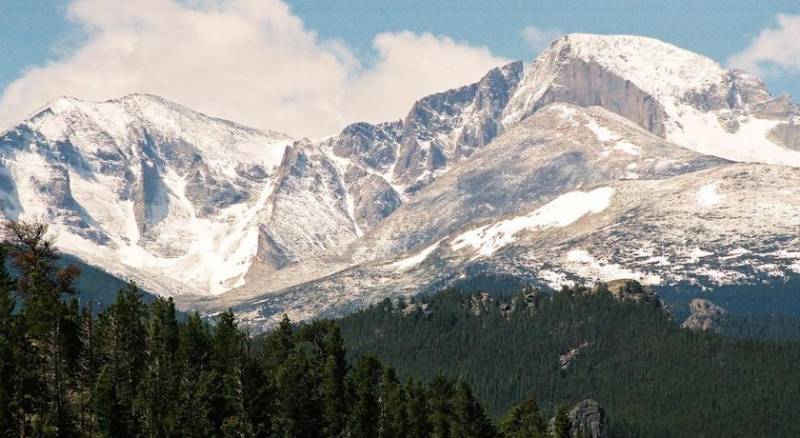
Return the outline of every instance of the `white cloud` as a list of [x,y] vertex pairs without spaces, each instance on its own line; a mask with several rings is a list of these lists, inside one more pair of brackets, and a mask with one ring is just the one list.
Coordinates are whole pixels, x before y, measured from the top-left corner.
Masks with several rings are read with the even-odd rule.
[[731,67],[740,68],[755,74],[764,74],[773,71],[781,71],[789,73],[800,73],[800,15],[792,15],[778,14],[777,19],[777,28],[769,28],[763,29],[747,48],[729,58],[728,63]]
[[533,25],[529,25],[522,29],[520,34],[526,43],[537,53],[549,46],[551,42],[560,37],[562,34],[558,29],[540,29]]
[[379,56],[375,65],[364,67],[342,42],[319,39],[281,0],[195,0],[190,4],[176,0],[73,0],[68,9],[69,17],[86,31],[88,39],[64,58],[31,68],[4,90],[0,100],[0,127],[8,126],[57,96],[66,95],[92,100],[107,100],[135,92],[156,94],[203,112],[257,127],[279,130],[297,136],[317,136],[335,133],[345,124],[356,121],[380,121],[403,117],[416,99],[428,94],[475,81],[490,69],[508,61],[490,53],[488,49],[429,34],[417,35],[409,32],[387,33],[376,36],[374,44]]

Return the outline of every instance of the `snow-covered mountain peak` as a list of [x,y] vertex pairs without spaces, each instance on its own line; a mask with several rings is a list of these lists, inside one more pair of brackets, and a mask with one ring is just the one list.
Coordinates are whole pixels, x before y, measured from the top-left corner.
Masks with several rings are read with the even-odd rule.
[[141,280],[148,289],[168,294],[191,293],[218,293],[241,283],[257,248],[257,216],[266,205],[276,173],[291,139],[283,134],[250,128],[222,119],[211,117],[153,95],[136,94],[102,102],[92,102],[69,97],[56,98],[28,119],[0,134],[0,213],[6,219],[44,218],[50,222],[59,248],[120,275]]
[[584,106],[600,106],[624,117],[656,135],[693,151],[735,161],[800,166],[800,110],[787,96],[773,97],[761,81],[741,71],[727,70],[711,59],[652,38],[624,35],[601,35],[571,34],[557,40],[539,56],[527,71],[503,111],[501,122],[505,130],[553,102],[566,102]]
[[136,155],[135,150],[141,147],[142,140],[147,138],[162,143],[190,145],[192,149],[202,152],[207,160],[214,161],[229,174],[233,172],[236,164],[243,162],[257,163],[269,170],[279,165],[285,148],[293,140],[285,134],[246,127],[230,121],[205,115],[157,96],[146,94],[131,94],[120,98],[101,102],[87,101],[71,97],[61,97],[51,102],[19,125],[38,133],[48,140],[71,143],[76,148],[90,154],[122,151],[128,155]]
[[630,81],[642,90],[656,97],[670,97],[680,98],[690,91],[703,90],[722,81],[728,72],[715,61],[709,58],[656,39],[641,36],[621,35],[569,34],[555,41],[547,51],[554,52],[541,55],[546,59],[555,54],[564,62],[565,57],[581,59],[586,62],[594,61],[617,75]]
[[253,129],[234,122],[206,115],[156,95],[136,93],[105,101],[90,101],[68,96],[62,96],[50,102],[23,123],[34,123],[54,117],[67,117],[81,115],[102,127],[122,126],[134,123],[146,123],[164,130],[171,128],[178,129],[188,124],[206,123],[213,125],[234,127],[237,129],[274,137],[278,140],[290,140],[288,136],[275,131]]

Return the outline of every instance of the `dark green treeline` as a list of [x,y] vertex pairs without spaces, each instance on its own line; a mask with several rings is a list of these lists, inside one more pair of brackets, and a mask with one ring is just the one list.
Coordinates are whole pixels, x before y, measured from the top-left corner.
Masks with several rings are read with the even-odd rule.
[[[73,285],[79,273],[70,268],[57,268],[58,255],[46,237],[46,225],[15,223],[8,226],[12,241],[0,248],[0,257],[11,256],[18,275],[12,278],[0,263],[0,436],[19,437],[365,437],[496,437],[499,433],[467,385],[457,380],[436,377],[423,384],[411,378],[401,382],[392,369],[368,355],[349,365],[338,326],[331,322],[321,321],[294,327],[286,318],[268,335],[255,338],[247,335],[230,312],[221,313],[211,325],[195,314],[180,319],[172,300],[159,299],[148,304],[133,284],[119,291],[116,302],[96,315],[78,305]],[[544,424],[537,407],[529,403],[516,410],[514,420],[502,426],[505,435],[513,436],[524,428]]]
[[[500,415],[519,399],[535,396],[543,409],[591,398],[599,400],[610,418],[610,433],[620,436],[665,437],[800,437],[800,424],[795,419],[800,400],[800,342],[733,339],[711,333],[681,329],[656,300],[621,302],[610,294],[576,287],[547,295],[528,290],[515,296],[493,300],[484,295],[464,294],[452,289],[415,302],[383,302],[338,320],[352,358],[369,353],[395,368],[399,375],[427,379],[439,374],[461,378],[470,384],[491,415]],[[572,360],[561,362],[572,351]]]

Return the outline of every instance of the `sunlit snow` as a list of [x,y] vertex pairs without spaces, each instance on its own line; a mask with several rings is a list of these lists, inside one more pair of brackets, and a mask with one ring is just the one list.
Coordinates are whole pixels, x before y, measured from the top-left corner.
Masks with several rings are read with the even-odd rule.
[[451,244],[453,250],[459,250],[470,247],[478,251],[478,255],[489,256],[493,254],[499,249],[515,241],[515,235],[523,230],[538,230],[553,227],[566,227],[586,215],[601,212],[609,206],[615,190],[610,187],[600,187],[589,192],[577,191],[565,193],[554,200],[526,215],[516,217],[468,231],[456,237]]
[[724,199],[724,195],[720,194],[718,191],[718,182],[714,182],[703,186],[697,191],[696,196],[697,201],[700,206],[707,208],[712,207],[720,203]]
[[412,256],[399,260],[387,265],[388,268],[403,271],[408,270],[421,263],[435,250],[436,250],[443,239],[442,239],[424,249]]
[[603,281],[609,281],[617,279],[633,279],[639,281],[644,284],[658,284],[662,282],[662,278],[658,275],[640,272],[625,268],[615,263],[599,261],[586,250],[579,249],[575,249],[568,252],[566,258],[567,263],[566,267],[577,275],[585,278]]

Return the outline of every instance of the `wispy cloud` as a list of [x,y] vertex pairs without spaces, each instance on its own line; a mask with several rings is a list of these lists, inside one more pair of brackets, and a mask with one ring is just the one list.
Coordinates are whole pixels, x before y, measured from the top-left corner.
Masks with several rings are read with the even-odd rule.
[[560,37],[562,34],[558,29],[541,29],[533,25],[529,25],[521,30],[521,35],[524,40],[535,53],[537,53],[544,49],[554,40]]
[[728,63],[731,67],[740,68],[759,75],[774,73],[800,73],[800,15],[792,15],[778,14],[777,19],[777,28],[764,28],[746,49],[729,57]]
[[156,94],[198,110],[258,127],[280,130],[296,136],[317,136],[334,133],[348,122],[390,120],[403,116],[415,100],[427,94],[462,85],[476,80],[488,70],[508,61],[492,54],[486,47],[477,47],[439,35],[398,32],[377,35],[373,42],[378,55],[377,62],[367,67],[361,64],[351,50],[340,41],[322,40],[280,0],[206,0],[190,2],[174,0],[73,0],[68,9],[69,17],[87,33],[87,39],[74,50],[60,59],[31,68],[4,90],[0,100],[0,128],[11,124],[55,97],[65,95],[94,100],[105,100],[136,92]]

